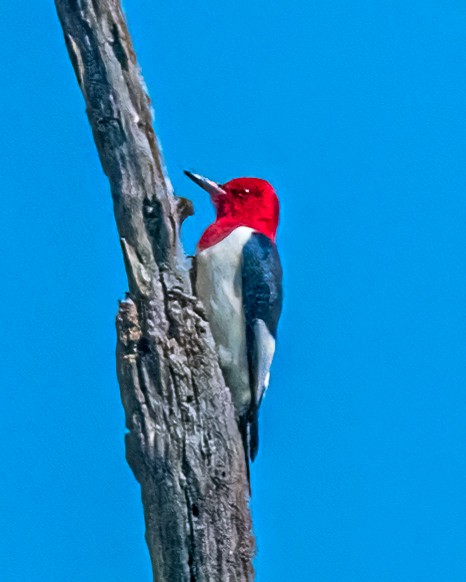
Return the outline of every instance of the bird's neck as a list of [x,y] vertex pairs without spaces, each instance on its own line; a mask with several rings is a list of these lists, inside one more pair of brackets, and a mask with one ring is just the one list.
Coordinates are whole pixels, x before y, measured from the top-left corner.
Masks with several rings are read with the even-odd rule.
[[245,226],[253,229],[265,235],[273,241],[275,241],[277,225],[276,221],[260,216],[253,216],[246,218],[239,218],[231,216],[224,216],[219,218],[205,230],[198,244],[198,250],[204,250],[220,242],[238,227]]

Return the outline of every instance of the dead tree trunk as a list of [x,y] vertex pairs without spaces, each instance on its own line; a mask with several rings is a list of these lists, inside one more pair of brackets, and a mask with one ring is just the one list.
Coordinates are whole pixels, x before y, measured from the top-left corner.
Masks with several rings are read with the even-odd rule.
[[248,488],[242,444],[236,423],[230,396],[219,368],[212,338],[202,307],[192,293],[185,259],[179,239],[179,228],[184,212],[178,204],[164,170],[162,157],[152,126],[150,103],[138,66],[119,0],[55,0],[67,47],[86,105],[89,120],[104,171],[109,178],[129,286],[127,298],[121,302],[117,319],[117,368],[128,433],[126,437],[126,457],[141,487],[146,526],[146,538],[151,557],[155,581],[246,581],[254,578],[251,562],[254,547],[248,503]]

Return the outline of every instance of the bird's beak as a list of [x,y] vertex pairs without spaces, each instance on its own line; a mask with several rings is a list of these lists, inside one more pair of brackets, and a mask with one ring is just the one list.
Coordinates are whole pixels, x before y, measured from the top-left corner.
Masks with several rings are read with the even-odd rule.
[[213,202],[221,196],[226,194],[225,190],[217,183],[202,176],[190,172],[185,170],[184,173],[194,182],[206,191],[208,192]]

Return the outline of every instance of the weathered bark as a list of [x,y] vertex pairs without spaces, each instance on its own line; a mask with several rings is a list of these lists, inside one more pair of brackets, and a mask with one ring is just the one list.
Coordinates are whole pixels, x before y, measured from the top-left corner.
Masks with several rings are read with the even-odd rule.
[[248,503],[248,488],[244,455],[230,396],[219,368],[212,338],[202,307],[192,293],[185,259],[179,239],[179,224],[190,212],[189,204],[177,201],[165,172],[160,149],[153,131],[150,104],[131,43],[119,0],[55,0],[70,57],[86,103],[87,112],[103,168],[110,181],[115,213],[129,284],[129,294],[121,303],[117,319],[117,368],[128,433],[125,438],[127,459],[141,487],[146,525],[146,536],[156,581],[252,580],[253,576],[251,561],[254,547]]

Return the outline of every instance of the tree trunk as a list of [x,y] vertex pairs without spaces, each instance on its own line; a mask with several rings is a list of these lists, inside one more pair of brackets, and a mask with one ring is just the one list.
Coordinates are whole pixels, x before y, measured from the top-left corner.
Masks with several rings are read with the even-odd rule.
[[244,453],[229,392],[222,377],[209,327],[202,306],[192,293],[187,263],[179,238],[180,223],[189,211],[189,205],[178,203],[164,169],[161,153],[153,130],[150,102],[138,66],[119,0],[55,0],[67,47],[86,104],[88,117],[103,168],[110,181],[116,219],[128,277],[129,291],[125,300],[121,301],[117,319],[117,369],[127,426],[126,445],[127,460],[141,486],[146,526],[146,538],[150,553],[155,581],[247,581],[253,578],[252,560],[254,547],[248,503],[249,496]]

